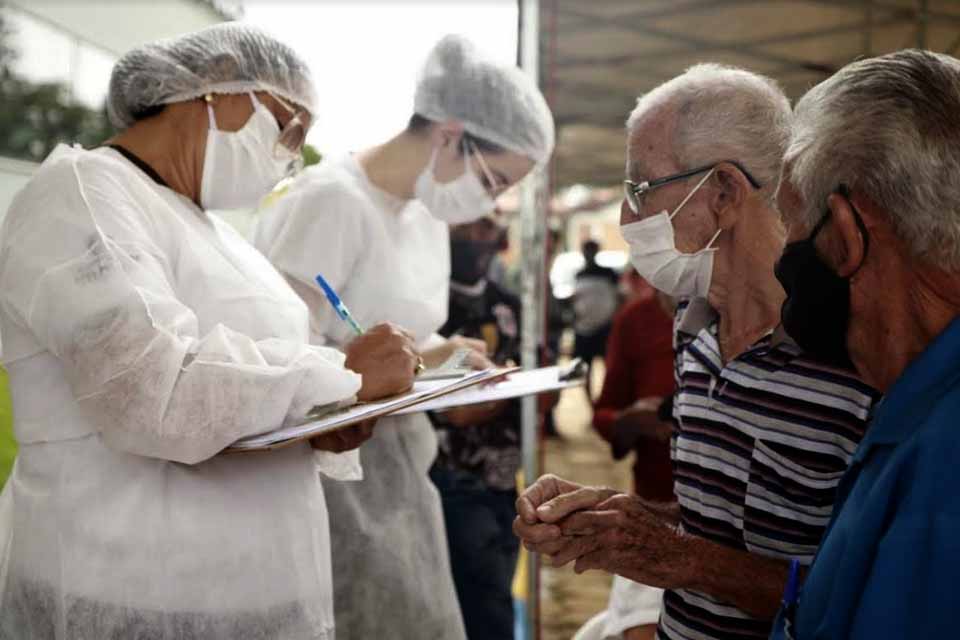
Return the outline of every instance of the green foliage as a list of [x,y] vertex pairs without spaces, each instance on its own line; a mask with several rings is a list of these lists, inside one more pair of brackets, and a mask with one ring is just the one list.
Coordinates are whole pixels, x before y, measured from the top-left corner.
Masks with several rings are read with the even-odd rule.
[[51,83],[35,84],[19,76],[12,71],[11,66],[16,57],[16,51],[8,44],[10,32],[0,13],[0,103],[3,107],[0,111],[0,155],[32,161],[42,161],[58,143],[78,143],[87,147],[97,146],[113,134],[104,109],[93,110],[72,100],[66,87],[60,84]]
[[96,146],[112,135],[113,131],[104,111],[95,111],[69,100],[66,89],[62,85],[52,84],[34,84],[16,76],[7,69],[0,72],[0,102],[4,107],[0,112],[0,155],[33,161],[42,161],[58,143],[78,143],[86,147]]
[[302,151],[304,162],[304,167],[317,164],[322,160],[322,155],[316,148],[309,144],[304,144]]

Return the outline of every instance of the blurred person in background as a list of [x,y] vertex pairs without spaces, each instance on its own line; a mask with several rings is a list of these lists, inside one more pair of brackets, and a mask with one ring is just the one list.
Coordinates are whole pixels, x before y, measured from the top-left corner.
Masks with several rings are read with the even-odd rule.
[[838,483],[856,450],[878,395],[847,366],[798,347],[779,326],[785,294],[773,272],[786,237],[773,201],[790,130],[791,112],[787,99],[773,80],[736,68],[708,64],[696,66],[641,97],[627,124],[627,176],[620,231],[629,245],[632,265],[658,290],[683,300],[678,306],[675,329],[677,388],[674,397],[671,453],[677,502],[659,503],[546,476],[525,491],[517,503],[520,514],[515,527],[530,549],[550,555],[557,566],[576,561],[575,570],[603,569],[645,585],[666,589],[657,638],[765,638],[770,633],[792,559],[809,566],[828,524]]
[[[660,422],[660,406],[671,397],[674,389],[672,330],[672,311],[669,299],[655,290],[631,267],[624,276],[630,295],[614,317],[608,343],[604,384],[594,408],[593,427],[610,444],[613,457],[619,460],[634,451],[634,493],[646,499],[656,501],[673,501],[673,485],[669,452],[669,431],[653,425]],[[669,412],[665,418],[669,424]]]
[[[546,327],[540,352],[540,366],[551,366],[556,365],[561,355],[561,341],[569,319],[565,317],[564,304],[556,297],[551,279],[546,277],[545,302]],[[556,426],[555,408],[559,401],[559,393],[538,395],[538,412],[542,419],[541,431],[545,437],[556,439],[562,438]],[[547,233],[545,251],[545,272],[549,274],[556,256],[564,248],[561,230],[550,228]]]
[[[438,366],[460,348],[472,348],[475,367],[489,366],[484,342],[457,336],[445,338],[436,333],[447,321],[450,280],[449,226],[471,222],[494,210],[494,198],[526,175],[538,163],[545,163],[554,149],[553,117],[537,86],[519,68],[493,63],[461,36],[446,36],[433,48],[417,82],[413,115],[404,131],[379,146],[307,169],[275,204],[260,214],[255,243],[278,268],[311,309],[312,341],[340,345],[352,338],[351,329],[338,318],[314,280],[321,273],[363,326],[387,319],[412,331],[428,366]],[[373,436],[342,476],[355,481],[324,485],[335,549],[334,566],[337,631],[339,640],[380,638],[457,640],[465,634],[450,567],[441,501],[428,473],[437,455],[437,435],[425,413],[383,418]]]
[[321,480],[338,453],[356,447],[371,435],[368,424],[273,451],[218,456],[237,439],[301,421],[314,406],[353,399],[371,400],[401,392],[412,385],[417,354],[410,336],[384,324],[345,346],[346,353],[308,343],[308,309],[260,253],[207,209],[253,206],[295,165],[317,105],[308,67],[291,49],[252,27],[229,23],[133,49],[116,61],[110,81],[108,112],[119,133],[98,150],[58,146],[12,203],[0,235],[0,325],[20,455],[0,500],[0,638],[48,640],[150,638],[162,640],[333,640],[334,629],[329,530]]
[[583,359],[587,366],[587,382],[585,388],[589,401],[593,402],[592,388],[590,384],[593,362],[597,358],[605,355],[613,317],[620,303],[618,291],[619,276],[615,270],[597,264],[596,258],[601,246],[594,240],[587,240],[582,245],[582,252],[585,264],[584,268],[576,274],[573,298],[574,346],[573,356]]
[[[452,570],[469,640],[498,640],[512,636],[514,620],[511,588],[520,544],[511,531],[516,497],[516,476],[521,464],[520,400],[509,400],[464,406],[430,416],[438,432],[439,454],[430,474],[442,497]],[[499,366],[520,362],[520,300],[486,277],[490,262],[506,245],[506,230],[494,214],[468,224],[453,226],[450,233],[451,273],[449,315],[439,333],[446,338],[455,335],[482,340],[492,361]]]

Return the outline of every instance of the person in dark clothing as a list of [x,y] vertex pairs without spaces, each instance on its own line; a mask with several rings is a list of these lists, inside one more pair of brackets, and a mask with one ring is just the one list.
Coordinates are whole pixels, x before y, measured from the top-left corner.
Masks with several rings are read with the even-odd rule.
[[[510,529],[515,515],[516,477],[521,461],[519,400],[512,400],[464,406],[430,416],[438,431],[439,453],[430,474],[442,497],[453,576],[469,640],[512,638],[514,621],[511,587],[520,544]],[[468,224],[451,227],[451,282],[448,320],[439,332],[446,337],[454,335],[484,340],[492,360],[499,365],[519,361],[520,335],[520,300],[485,277],[492,258],[505,246],[506,232],[493,216]]]
[[593,400],[589,383],[593,360],[604,356],[613,318],[619,303],[618,290],[619,276],[615,270],[598,265],[595,258],[599,252],[599,244],[591,239],[582,244],[582,251],[585,261],[585,267],[577,274],[573,300],[575,341],[573,355],[582,359],[587,363],[588,370],[586,390],[589,398]]

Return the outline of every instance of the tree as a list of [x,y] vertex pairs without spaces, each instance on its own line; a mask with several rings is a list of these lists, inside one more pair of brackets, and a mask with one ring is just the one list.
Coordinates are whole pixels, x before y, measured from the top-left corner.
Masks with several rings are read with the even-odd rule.
[[[76,143],[88,148],[98,146],[116,132],[109,122],[105,107],[94,110],[71,99],[68,88],[60,83],[35,83],[17,74],[13,68],[18,53],[10,43],[11,29],[0,10],[0,123],[0,155],[36,162],[42,161],[59,143]],[[320,162],[322,156],[312,145],[305,145],[303,150],[304,164],[308,166]]]
[[104,109],[94,110],[72,100],[67,87],[58,83],[34,83],[16,74],[12,67],[18,53],[9,43],[10,29],[0,12],[0,104],[4,105],[0,112],[0,155],[33,161],[42,161],[59,142],[76,143],[89,147],[98,145],[114,134]]

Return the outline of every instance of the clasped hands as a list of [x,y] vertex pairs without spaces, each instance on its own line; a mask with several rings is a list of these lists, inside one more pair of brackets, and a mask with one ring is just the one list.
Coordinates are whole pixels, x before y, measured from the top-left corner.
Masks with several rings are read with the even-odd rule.
[[552,475],[544,475],[517,499],[517,515],[513,529],[527,550],[547,556],[554,567],[573,562],[576,573],[594,569],[614,573],[647,585],[664,588],[682,588],[691,584],[696,564],[696,539],[686,535],[667,519],[665,512],[635,496],[618,493],[612,489],[583,486]]

